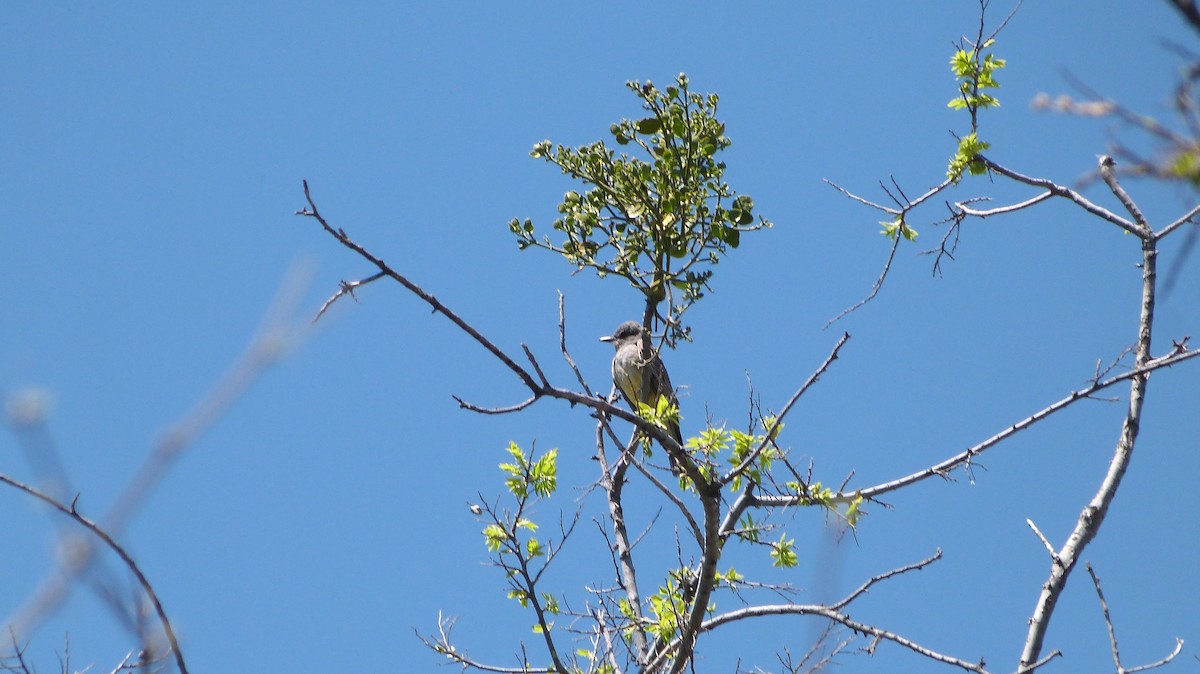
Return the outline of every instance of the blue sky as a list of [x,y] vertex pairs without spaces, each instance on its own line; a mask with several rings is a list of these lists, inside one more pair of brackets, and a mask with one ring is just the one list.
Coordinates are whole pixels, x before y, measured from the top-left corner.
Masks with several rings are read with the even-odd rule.
[[[86,514],[102,514],[160,435],[194,405],[244,349],[290,268],[310,270],[295,324],[302,326],[341,281],[372,270],[296,212],[306,178],[324,215],[514,354],[526,342],[557,383],[573,382],[557,354],[557,291],[565,295],[570,350],[594,388],[605,388],[611,349],[595,340],[641,309],[633,291],[571,270],[550,255],[518,251],[505,224],[515,216],[546,226],[570,181],[527,153],[542,138],[575,145],[604,137],[611,122],[640,113],[623,82],[689,75],[696,91],[718,91],[729,135],[729,182],[777,227],[751,237],[718,269],[711,294],[692,311],[695,342],[664,356],[683,397],[684,432],[697,432],[706,416],[740,427],[747,414],[747,373],[765,407],[778,408],[847,330],[853,337],[830,372],[791,414],[787,440],[826,483],[874,484],[938,462],[1063,396],[1134,340],[1139,277],[1136,241],[1064,204],[965,225],[957,259],[936,279],[924,251],[942,236],[940,205],[926,210],[918,244],[903,246],[880,298],[827,332],[825,321],[866,294],[888,252],[874,212],[841,197],[822,178],[879,200],[878,182],[893,175],[911,195],[939,181],[965,115],[948,110],[952,43],[977,25],[975,2],[720,5],[360,4],[9,6],[0,50],[4,225],[0,259],[0,389],[11,395],[36,387],[52,397],[49,427]],[[520,383],[476,345],[400,287],[379,282],[333,308],[180,459],[123,535],[178,625],[192,671],[432,670],[440,661],[411,636],[434,629],[438,611],[460,616],[456,638],[474,656],[509,666],[522,639],[538,654],[528,616],[507,599],[465,502],[499,494],[506,443],[559,449],[562,491],[538,511],[548,526],[560,511],[597,514],[592,422],[583,411],[545,400],[524,414],[489,418],[459,410],[450,395],[491,406],[525,399]],[[946,652],[1011,672],[1049,559],[1024,522],[1029,517],[1058,545],[1103,476],[1124,405],[1090,401],[985,454],[974,481],[920,483],[872,510],[853,540],[831,550],[816,511],[782,518],[802,548],[800,569],[781,577],[818,598],[840,595],[870,576],[944,550],[944,561],[876,589],[850,614]],[[998,40],[1002,106],[982,118],[992,157],[1023,172],[1072,182],[1092,169],[1113,133],[1136,145],[1141,137],[1110,123],[1030,111],[1035,94],[1068,92],[1063,70],[1138,110],[1167,120],[1179,61],[1162,43],[1196,44],[1167,4],[1027,3]],[[1189,659],[1200,642],[1196,475],[1200,469],[1195,365],[1155,374],[1137,458],[1101,536],[1085,554],[1103,579],[1128,666],[1160,658],[1182,636]],[[29,654],[50,669],[68,632],[73,665],[112,666],[130,642],[95,595],[82,587],[34,637]],[[8,554],[0,564],[0,612],[12,612],[54,560],[54,529],[42,511],[16,492],[0,491]],[[1085,575],[1070,583],[1046,646],[1067,652],[1048,672],[1110,667],[1104,625]],[[771,671],[776,648],[806,649],[814,623],[781,619],[729,627],[702,655],[701,671],[734,671],[733,652]],[[550,582],[582,601],[579,588],[611,581],[594,527],[583,527]],[[1156,351],[1198,328],[1195,261],[1160,306]],[[892,645],[841,661],[843,672],[942,670]],[[1185,190],[1128,184],[1154,222],[1169,222],[1195,201]],[[32,480],[12,433],[0,438],[0,473]],[[1015,199],[1032,193],[978,178],[954,194]],[[659,524],[646,544],[651,562],[674,556],[671,525]],[[645,527],[660,503],[635,484],[636,522]],[[765,555],[738,554],[747,571],[764,566]],[[1093,185],[1088,196],[1115,209],[1113,198]],[[1179,238],[1163,245],[1167,264],[1178,255]]]

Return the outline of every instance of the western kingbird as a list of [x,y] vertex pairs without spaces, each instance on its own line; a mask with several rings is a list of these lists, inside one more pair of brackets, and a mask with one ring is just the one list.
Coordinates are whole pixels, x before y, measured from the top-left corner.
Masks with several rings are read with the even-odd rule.
[[[665,397],[670,404],[678,407],[678,401],[665,367],[658,355],[652,352],[648,360],[642,357],[643,336],[647,334],[642,325],[635,321],[627,321],[618,326],[611,336],[600,337],[601,341],[609,342],[615,347],[616,353],[612,362],[612,375],[614,383],[634,412],[638,412],[638,401],[655,407],[661,395]],[[666,431],[682,446],[683,440],[678,422],[667,422]],[[667,452],[674,472],[679,470],[676,459]]]

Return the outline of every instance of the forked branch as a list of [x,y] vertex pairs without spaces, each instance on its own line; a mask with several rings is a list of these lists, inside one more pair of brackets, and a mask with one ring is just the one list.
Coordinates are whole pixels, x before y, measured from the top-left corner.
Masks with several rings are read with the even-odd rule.
[[[132,556],[103,529],[99,524],[79,513],[74,502],[69,506],[38,490],[6,475],[0,473],[0,483],[6,484],[41,501],[79,524],[117,555],[132,574],[153,606],[171,650],[172,655],[181,674],[187,674],[188,670],[174,630],[169,619],[155,590]],[[77,554],[85,554],[77,543],[73,552]],[[85,553],[90,554],[90,550]]]

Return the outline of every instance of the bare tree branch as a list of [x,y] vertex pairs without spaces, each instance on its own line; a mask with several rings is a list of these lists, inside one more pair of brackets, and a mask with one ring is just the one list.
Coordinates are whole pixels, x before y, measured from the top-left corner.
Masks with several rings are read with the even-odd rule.
[[743,608],[719,615],[705,622],[703,627],[706,631],[733,621],[756,617],[776,615],[802,615],[822,617],[845,626],[853,631],[893,642],[929,659],[980,674],[988,674],[983,664],[968,661],[932,650],[896,633],[851,619],[848,615],[826,606],[797,604],[779,604]]
[[1103,154],[1099,159],[1099,173],[1106,184],[1126,209],[1140,229],[1140,235],[1145,236],[1152,231],[1141,211],[1117,180],[1112,169],[1115,163],[1112,157]]
[[977,210],[968,206],[966,201],[962,202],[956,202],[955,207],[960,211],[965,214],[973,217],[984,218],[996,215],[1000,215],[1009,214],[1035,205],[1055,196],[1054,192],[1048,191],[1029,199],[1018,203],[986,210]]
[[757,447],[753,450],[736,466],[716,481],[719,485],[724,486],[743,474],[747,468],[754,463],[762,452],[773,440],[785,417],[800,397],[816,383],[838,357],[841,348],[850,338],[850,333],[844,333],[826,358],[784,405],[768,428],[764,429],[764,437]]
[[343,296],[348,295],[357,301],[357,298],[354,293],[356,289],[380,279],[384,277],[384,272],[379,272],[359,281],[348,282],[344,280],[340,282],[338,291],[324,302],[312,320],[315,324],[329,308],[335,302]]
[[[894,197],[884,186],[884,191],[897,203],[897,208],[888,207],[870,201],[851,192],[827,179],[823,181],[853,200],[895,217],[899,223],[903,224],[908,213],[936,195],[953,185],[953,181],[947,178],[913,200],[908,200],[903,190],[896,186],[901,198]],[[873,300],[878,294],[889,272],[902,236],[902,232],[897,231],[894,236],[891,249],[883,267],[867,296],[838,314],[826,322],[824,329]]]
[[921,570],[938,561],[942,558],[942,552],[939,548],[929,557],[914,563],[873,576],[841,600],[831,605],[830,608],[837,610],[842,610],[856,599],[867,593],[871,587],[878,583],[908,572]]
[[[45,503],[82,526],[117,555],[134,576],[143,591],[150,600],[168,641],[178,669],[183,674],[188,672],[175,632],[158,596],[153,587],[130,554],[105,531],[101,526],[78,512],[74,502],[68,507],[54,498],[4,474],[0,474],[0,481]],[[78,544],[71,552],[76,555],[83,554],[91,555],[91,550]],[[15,643],[15,631],[10,631]]]
[[1200,32],[1200,12],[1194,0],[1168,0],[1168,2],[1182,14],[1184,18],[1196,31]]
[[1090,563],[1085,563],[1085,567],[1091,579],[1099,601],[1104,619],[1110,643],[1110,647],[1117,674],[1132,674],[1136,672],[1157,668],[1165,665],[1172,661],[1181,651],[1183,640],[1177,638],[1175,649],[1168,655],[1156,662],[1127,669],[1122,663],[1114,627],[1111,618],[1108,605],[1106,600],[1098,577]]
[[1157,238],[1161,239],[1171,233],[1176,229],[1186,224],[1195,224],[1194,218],[1200,214],[1200,204],[1190,210],[1185,214],[1176,220],[1170,223],[1157,233]]
[[[114,537],[121,532],[183,452],[224,415],[230,407],[268,367],[283,357],[304,336],[306,328],[295,321],[298,304],[307,285],[308,271],[294,267],[284,279],[258,330],[245,351],[218,380],[214,386],[182,419],[163,434],[100,522],[100,526]],[[75,580],[92,562],[94,551],[89,543],[52,573],[3,624],[4,630],[19,640],[55,611],[64,599]]]
[[350,239],[344,230],[332,228],[319,212],[311,194],[308,183],[304,179],[303,184],[304,194],[310,208],[300,210],[295,214],[315,219],[324,229],[344,246],[352,250],[378,268],[380,273],[393,279],[426,302],[437,312],[443,314],[504,364],[520,378],[524,384],[533,391],[538,391],[539,387],[528,373],[469,324],[431,295],[394,270],[384,261]]
[[[953,469],[966,464],[976,456],[1043,419],[1077,402],[1087,399],[1093,394],[1123,381],[1145,376],[1155,370],[1175,365],[1200,355],[1200,350],[1189,350],[1177,347],[1169,353],[1126,372],[1074,391],[1058,401],[1013,424],[1002,431],[956,455],[939,463],[912,474],[888,482],[851,492],[840,491],[832,498],[836,502],[847,502],[860,495],[867,500],[913,483],[937,476],[944,476]],[[764,496],[759,498],[763,505],[784,505],[795,502],[795,498],[787,497]]]
[[617,579],[624,591],[627,602],[636,624],[630,633],[634,647],[634,656],[639,665],[644,662],[648,654],[649,646],[644,629],[641,602],[641,596],[637,583],[637,574],[625,522],[622,498],[625,476],[629,463],[622,462],[610,472],[605,454],[601,420],[597,425],[596,436],[597,456],[601,464],[602,484],[606,494],[610,518],[616,540],[615,551],[619,565]]
[[[685,453],[682,447],[661,427],[644,419],[638,415],[613,405],[606,399],[538,383],[531,374],[453,311],[444,305],[433,296],[390,267],[381,259],[351,239],[342,228],[333,228],[319,212],[312,197],[308,184],[304,180],[303,185],[308,208],[300,210],[295,214],[315,219],[323,229],[339,242],[378,268],[382,273],[396,281],[433,307],[434,311],[444,315],[511,370],[533,394],[535,398],[546,396],[565,400],[573,404],[581,404],[608,416],[615,416],[631,423],[647,435],[661,443],[667,450],[681,455]],[[693,462],[685,461],[681,467],[696,484],[702,484],[706,481]],[[511,408],[495,408],[508,412]],[[469,406],[470,409],[488,409]]]
[[472,659],[464,652],[459,651],[451,642],[450,635],[454,622],[453,618],[444,618],[439,611],[438,625],[439,629],[438,637],[428,637],[422,634],[414,628],[414,632],[419,640],[432,650],[445,656],[451,661],[473,669],[500,674],[560,674],[565,670],[553,667],[534,667],[526,665],[521,667],[506,667],[491,665]]
[[1052,559],[1057,559],[1057,554],[1053,547],[1048,540],[1032,520],[1027,518],[1026,521],[1027,524],[1042,543],[1050,555]]
[[477,413],[491,415],[496,415],[512,413],[520,411],[530,406],[538,400],[538,396],[534,396],[524,401],[510,406],[500,407],[480,407],[466,401],[455,395],[450,396],[459,404],[460,408]]
[[876,279],[867,295],[854,304],[844,309],[826,322],[822,329],[826,329],[834,323],[872,301],[879,293],[889,273],[900,243],[905,238],[898,235],[893,238],[891,249],[880,273]]
[[[1079,557],[1090,542],[1097,535],[1131,460],[1141,423],[1142,409],[1147,391],[1148,373],[1143,372],[1131,377],[1128,409],[1112,459],[1101,486],[1080,515],[1071,534],[1056,555],[1047,580],[1043,585],[1029,624],[1029,629],[1019,664],[1022,669],[1038,659],[1054,608]],[[1142,243],[1142,275],[1141,308],[1138,324],[1138,337],[1134,351],[1135,365],[1140,369],[1152,364],[1151,345],[1155,303],[1157,250],[1153,233],[1140,216],[1140,212],[1112,177],[1109,158],[1101,157],[1101,168],[1111,189],[1139,221],[1135,231]]]
[[1134,235],[1142,236],[1143,232],[1137,224],[1121,217],[1104,208],[1093,203],[1077,192],[1071,189],[1057,184],[1050,180],[1023,175],[1004,166],[994,162],[981,154],[977,157],[992,171],[1021,183],[1045,189],[1054,195],[1068,200],[1082,208],[1086,211],[1123,229]]

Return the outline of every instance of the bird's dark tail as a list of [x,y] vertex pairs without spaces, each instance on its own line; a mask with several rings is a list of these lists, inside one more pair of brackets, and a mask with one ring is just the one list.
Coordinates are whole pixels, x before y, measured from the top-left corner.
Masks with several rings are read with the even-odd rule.
[[[680,462],[675,455],[664,446],[664,450],[668,456],[672,473],[675,477],[679,477],[684,473]],[[680,427],[677,423],[668,423],[666,427],[667,431],[681,448],[683,445],[683,440]]]

